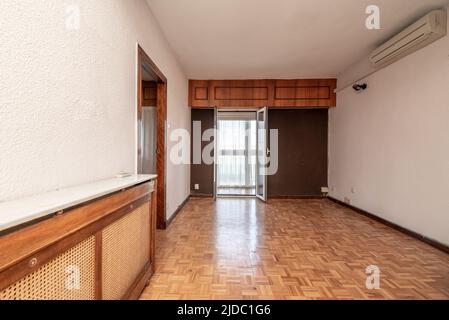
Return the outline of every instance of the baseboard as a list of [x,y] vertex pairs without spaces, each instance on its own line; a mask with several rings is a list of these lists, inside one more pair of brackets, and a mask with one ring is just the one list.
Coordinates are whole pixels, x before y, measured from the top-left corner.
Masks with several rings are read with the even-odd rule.
[[429,245],[446,253],[449,253],[449,246],[448,246],[437,241],[426,237],[420,234],[403,227],[380,217],[379,216],[358,208],[344,202],[332,197],[328,197],[328,199],[340,205],[350,209],[354,211],[371,219],[381,223],[387,226],[403,233],[416,239]]
[[[317,199],[321,199],[326,198],[325,196],[317,195],[268,195],[268,199]],[[203,194],[191,193],[190,197],[193,198],[213,198],[213,194]],[[235,195],[229,195],[229,197],[235,197]],[[227,196],[225,195],[221,195],[225,197]],[[241,196],[245,197],[245,194]]]
[[166,228],[170,227],[169,226],[173,221],[176,217],[181,211],[189,200],[191,196],[189,195],[178,208],[173,214],[166,222]]
[[193,198],[213,198],[213,194],[205,194],[195,193],[191,193],[190,197]]
[[154,266],[152,263],[148,263],[141,272],[136,279],[130,288],[125,294],[123,298],[123,300],[138,300],[141,295],[146,287],[150,279],[154,272]]
[[272,200],[279,199],[302,199],[306,200],[317,199],[322,199],[326,197],[319,195],[268,195],[268,199],[274,199]]

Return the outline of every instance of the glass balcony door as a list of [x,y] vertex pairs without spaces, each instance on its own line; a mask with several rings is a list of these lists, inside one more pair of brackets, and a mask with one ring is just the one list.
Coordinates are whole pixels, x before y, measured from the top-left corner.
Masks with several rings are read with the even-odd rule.
[[218,135],[217,144],[217,194],[223,196],[223,195],[242,196],[256,196],[256,190],[256,112],[219,112],[217,122]]

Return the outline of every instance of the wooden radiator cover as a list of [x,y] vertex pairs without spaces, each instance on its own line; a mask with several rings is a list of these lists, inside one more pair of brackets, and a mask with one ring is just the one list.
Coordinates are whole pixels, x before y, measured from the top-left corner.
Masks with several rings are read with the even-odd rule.
[[155,234],[156,230],[156,192],[154,188],[155,182],[146,183],[74,209],[31,226],[0,237],[0,300],[56,300],[137,299],[154,271]]

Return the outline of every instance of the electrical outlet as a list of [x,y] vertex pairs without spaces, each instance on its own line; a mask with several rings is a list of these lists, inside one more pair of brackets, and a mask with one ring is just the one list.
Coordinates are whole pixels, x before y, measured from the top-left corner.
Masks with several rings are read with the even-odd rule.
[[200,185],[199,184],[195,184],[194,186],[195,190],[199,190],[200,189]]
[[354,194],[356,193],[356,190],[353,186],[351,189],[351,193]]

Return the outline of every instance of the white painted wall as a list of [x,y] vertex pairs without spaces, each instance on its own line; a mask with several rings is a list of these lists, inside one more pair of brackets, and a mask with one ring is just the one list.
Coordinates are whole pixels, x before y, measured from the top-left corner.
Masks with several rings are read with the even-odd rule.
[[[144,0],[52,0],[38,1],[0,1],[0,202],[60,188],[111,177],[122,171],[136,172],[136,45],[138,41],[168,78],[168,122],[172,130],[176,128],[190,129],[190,114],[187,106],[188,82]],[[185,165],[175,166],[169,162],[167,176],[167,211],[169,216],[189,194],[189,167]],[[79,5],[81,17],[79,31],[71,31],[66,28],[66,5]]]
[[[449,37],[445,37],[429,46],[403,59],[367,78],[368,90],[362,93],[356,93],[352,88],[346,89],[338,94],[338,106],[330,112],[330,156],[329,183],[332,190],[329,195],[340,200],[349,197],[353,205],[430,238],[449,245],[449,46]],[[351,188],[355,188],[355,193],[351,193]]]

